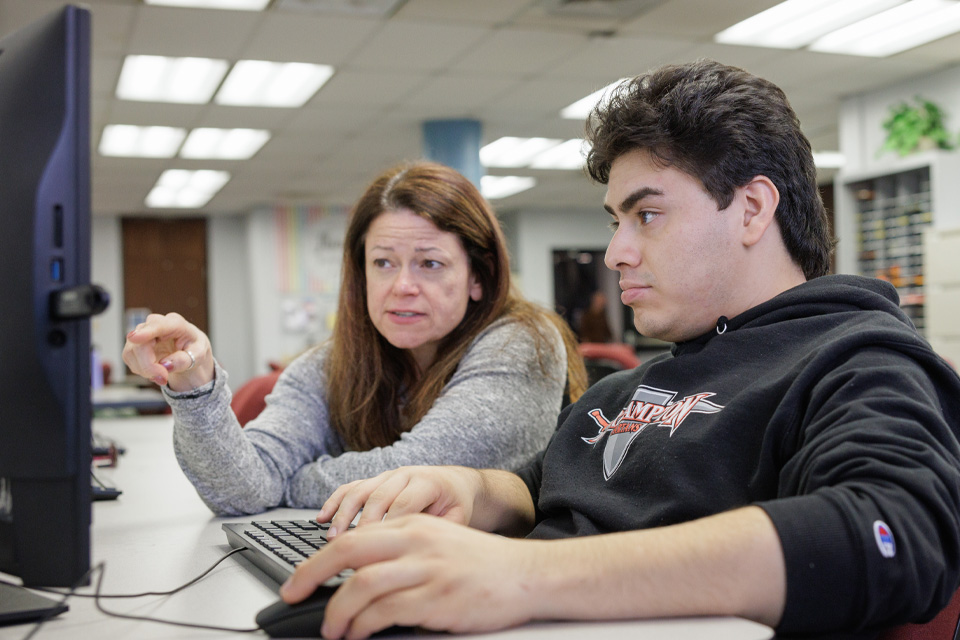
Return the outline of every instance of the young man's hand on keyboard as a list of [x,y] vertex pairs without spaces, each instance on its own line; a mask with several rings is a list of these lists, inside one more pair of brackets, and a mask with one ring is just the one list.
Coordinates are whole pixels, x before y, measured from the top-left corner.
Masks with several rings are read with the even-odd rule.
[[530,542],[485,533],[432,516],[418,514],[400,517],[358,528],[329,542],[325,548],[300,565],[281,589],[283,600],[292,603],[305,599],[320,584],[348,567],[356,570],[338,589],[327,604],[321,632],[325,638],[365,638],[378,631],[396,625],[459,632],[481,632],[519,624],[540,616],[537,592],[532,583],[543,567],[556,564],[549,557],[549,543],[535,543],[539,550],[548,553],[536,561],[530,553]]

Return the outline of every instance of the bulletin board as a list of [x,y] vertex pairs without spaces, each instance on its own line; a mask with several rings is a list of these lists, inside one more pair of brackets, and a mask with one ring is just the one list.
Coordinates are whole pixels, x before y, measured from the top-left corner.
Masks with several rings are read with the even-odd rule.
[[328,335],[334,323],[339,288],[343,245],[349,210],[343,207],[301,206],[276,206],[273,211],[277,261],[276,268],[277,288],[281,295],[281,325],[285,333],[308,334],[310,342],[316,342]]

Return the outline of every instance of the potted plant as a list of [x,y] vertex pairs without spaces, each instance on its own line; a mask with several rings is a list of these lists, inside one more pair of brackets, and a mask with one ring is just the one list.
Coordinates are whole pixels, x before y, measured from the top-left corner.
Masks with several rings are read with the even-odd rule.
[[918,151],[934,149],[953,149],[954,145],[944,123],[944,113],[937,104],[916,95],[913,105],[904,101],[890,109],[890,116],[882,123],[887,136],[880,152],[893,151],[902,156]]

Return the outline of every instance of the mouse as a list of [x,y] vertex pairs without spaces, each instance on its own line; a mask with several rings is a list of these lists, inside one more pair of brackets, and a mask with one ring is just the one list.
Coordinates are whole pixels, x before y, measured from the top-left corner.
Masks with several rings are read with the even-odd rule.
[[291,604],[285,602],[281,599],[261,610],[256,616],[256,623],[272,638],[282,637],[298,638],[303,637],[320,637],[320,629],[323,621],[326,604],[337,588],[332,586],[320,586],[307,598],[299,603]]
[[[272,638],[295,638],[306,637],[319,638],[326,605],[339,585],[334,586],[322,585],[309,597],[297,604],[289,604],[280,600],[262,609],[255,618],[257,624]],[[416,631],[414,627],[393,626],[374,634],[374,637],[386,637],[399,634],[409,634]]]

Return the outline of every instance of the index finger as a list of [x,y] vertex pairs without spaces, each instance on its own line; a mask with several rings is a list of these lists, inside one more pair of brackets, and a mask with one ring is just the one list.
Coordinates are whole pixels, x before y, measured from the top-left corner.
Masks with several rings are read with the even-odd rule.
[[190,338],[189,331],[190,325],[180,314],[171,313],[166,315],[154,314],[149,314],[143,322],[127,335],[127,340],[135,344],[145,344],[153,340]]
[[[385,472],[373,478],[353,483],[341,488],[346,489],[339,499],[336,512],[332,517],[329,537],[333,537],[346,530],[357,514],[361,513],[358,526],[381,521],[396,497],[407,484],[407,477],[395,472]],[[326,515],[327,503],[320,513]]]
[[[316,520],[321,523],[329,521],[343,509],[349,510],[349,507],[342,506],[344,501],[347,497],[363,480],[358,480],[339,486],[324,503],[316,516]],[[357,511],[351,514],[351,521],[359,510],[357,507]]]

